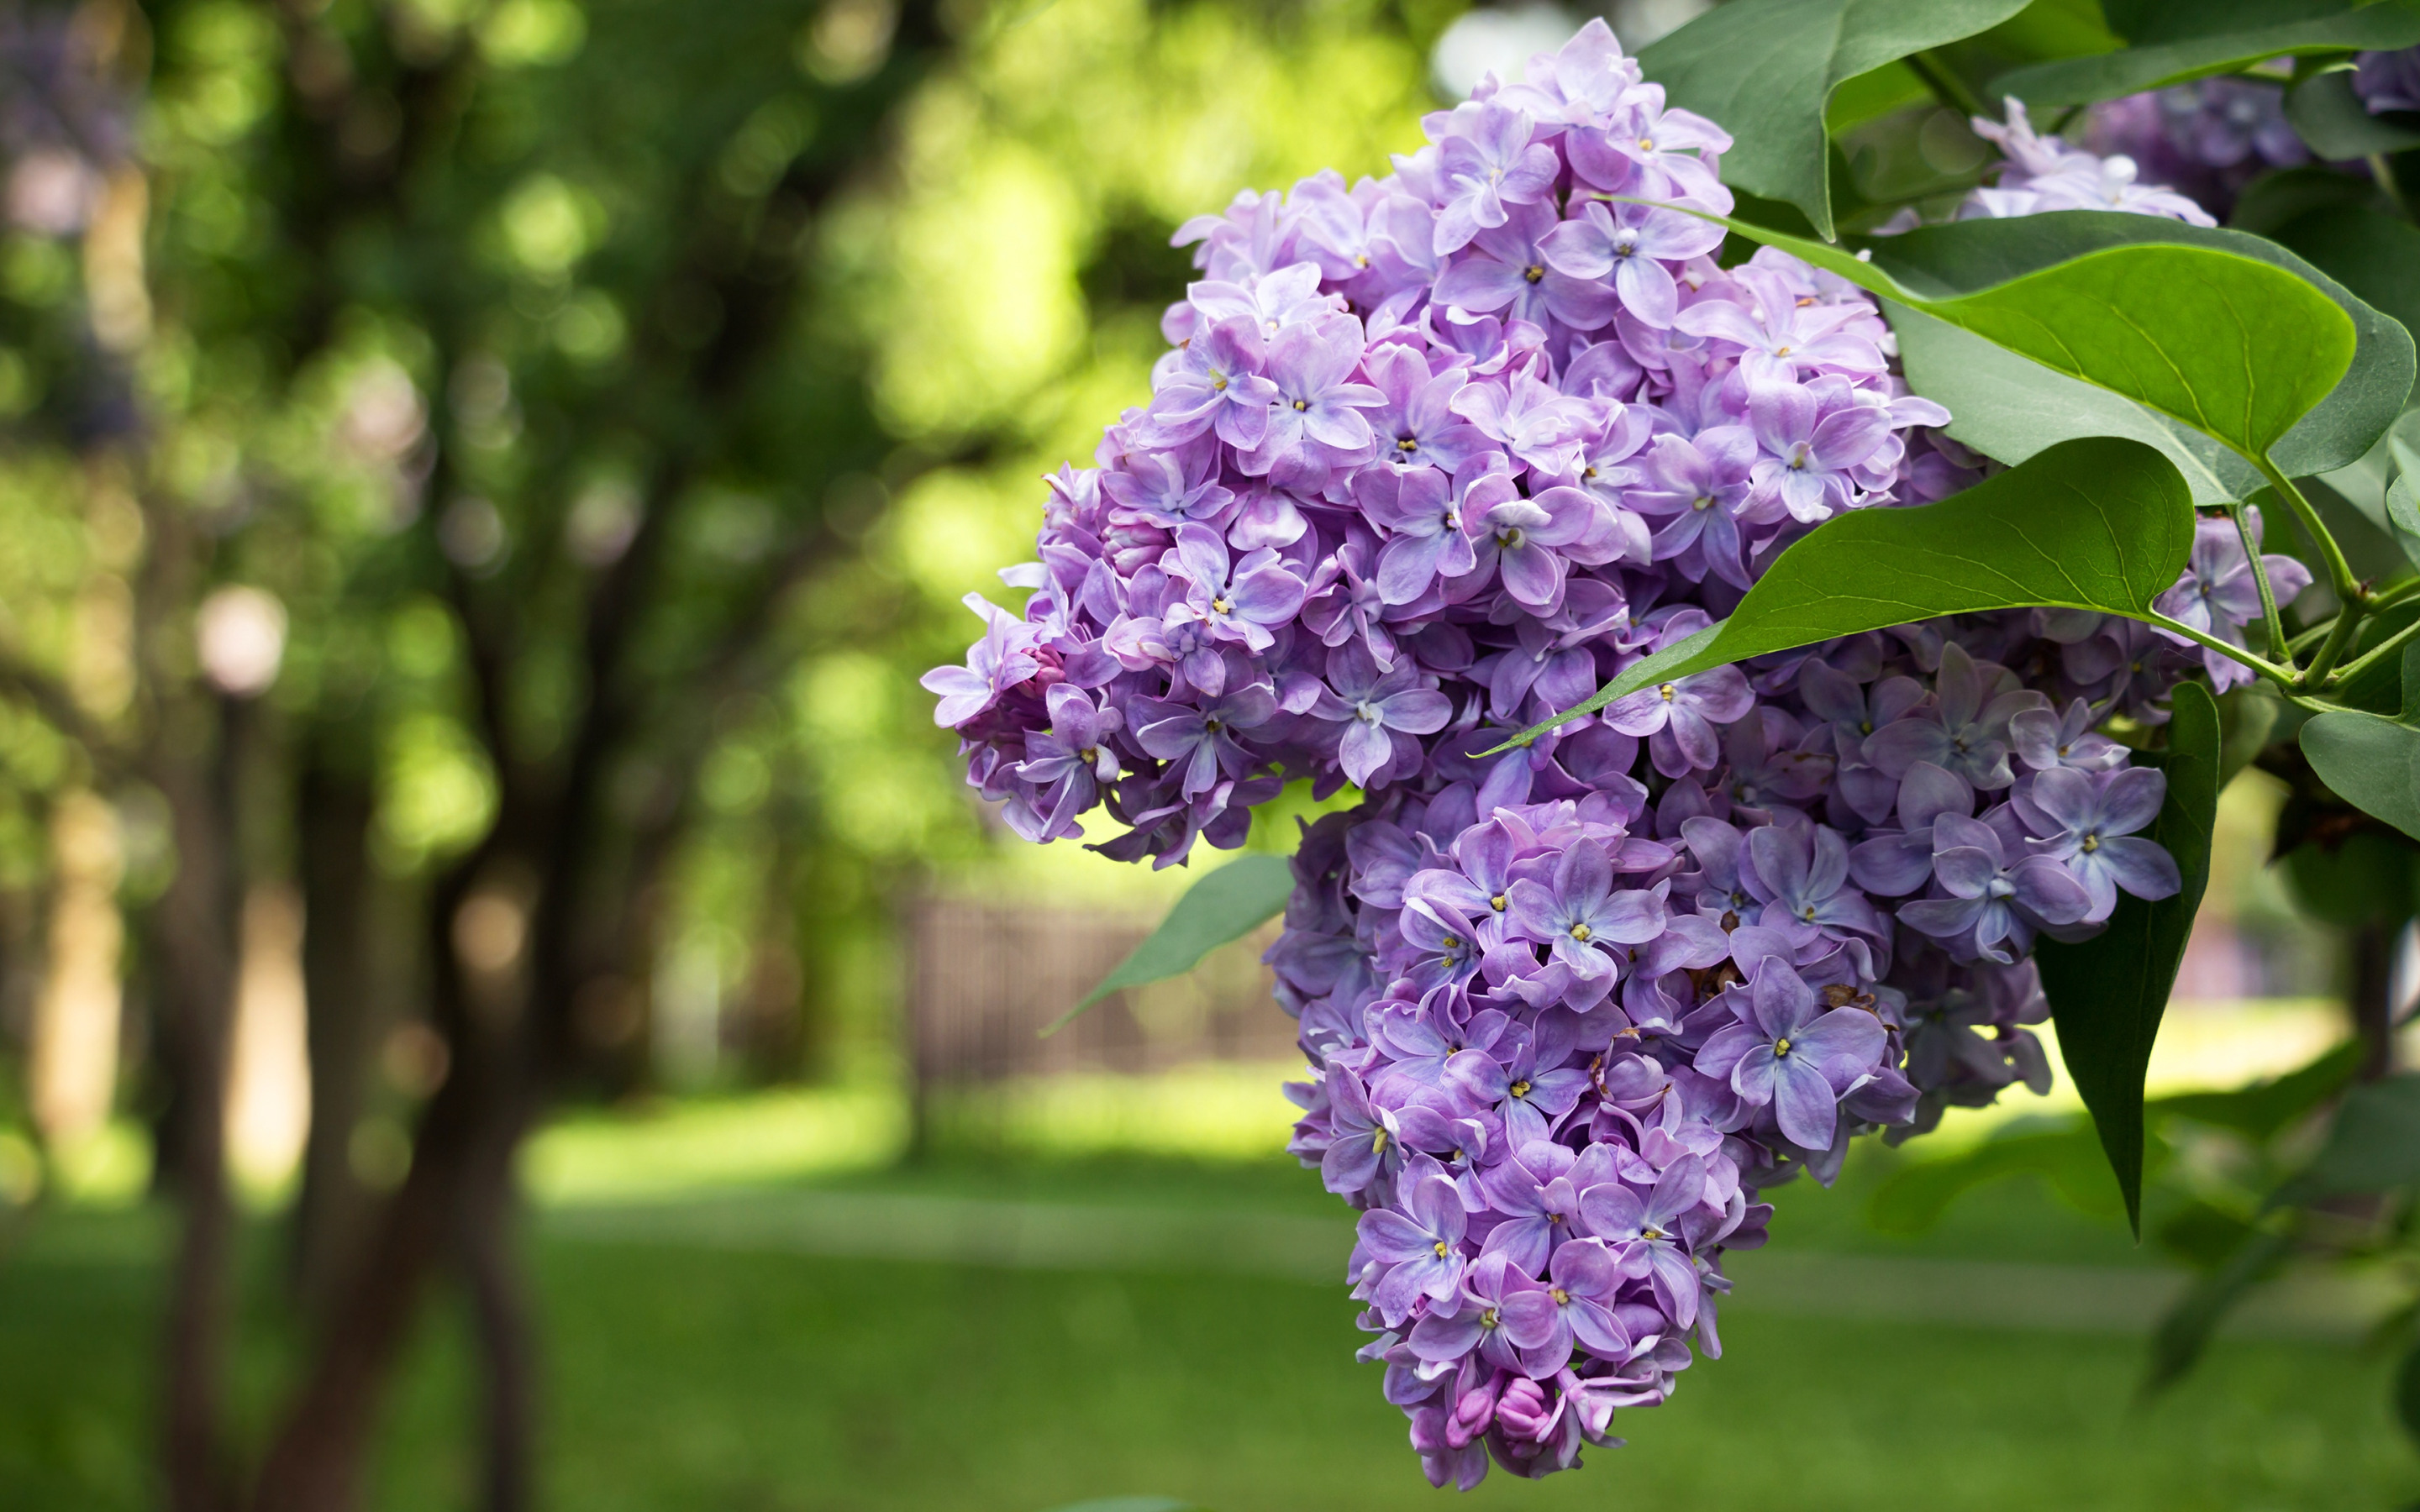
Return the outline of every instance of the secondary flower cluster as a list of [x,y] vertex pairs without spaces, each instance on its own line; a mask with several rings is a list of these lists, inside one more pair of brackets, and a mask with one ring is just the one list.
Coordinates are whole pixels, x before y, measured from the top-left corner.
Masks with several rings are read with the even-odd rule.
[[2229,75],[2129,96],[2091,107],[2084,122],[2083,139],[2094,151],[2123,156],[2145,177],[2165,183],[2213,214],[2226,215],[2248,182],[2264,172],[2310,162],[2311,154],[2285,116],[2283,81]]
[[2356,57],[2354,91],[2371,114],[2420,112],[2420,46],[2397,51],[2363,53]]
[[[2215,226],[2216,219],[2195,200],[2162,183],[2141,183],[2138,159],[2122,151],[2105,155],[2069,145],[2058,136],[2035,133],[2023,102],[2012,97],[2005,100],[2006,122],[1976,117],[1972,128],[1999,149],[2005,158],[1994,185],[1973,190],[1959,209],[1960,218],[2017,216],[2070,209],[2116,210],[2170,218],[2203,226]],[[2148,113],[2153,129],[2135,131],[2132,116],[2095,114],[2086,124],[2102,127],[2102,136],[2120,139],[2147,155],[2166,141],[2158,131],[2162,96],[2146,93],[2100,109]]]
[[[1863,293],[1770,250],[1724,270],[1717,229],[1684,208],[1728,210],[1714,125],[1673,109],[1593,22],[1559,53],[1425,123],[1431,143],[1376,182],[1325,174],[1182,227],[1205,276],[1168,313],[1152,400],[1108,429],[1094,467],[1053,477],[1036,563],[1001,574],[1030,594],[1021,615],[970,598],[987,628],[964,665],[927,674],[980,792],[1028,839],[1076,837],[1096,809],[1126,827],[1096,847],[1116,858],[1181,862],[1198,841],[1232,848],[1287,776],[1367,798],[1307,828],[1274,966],[1312,1069],[1294,1149],[1364,1214],[1350,1279],[1431,1479],[1468,1487],[1495,1461],[1526,1475],[1570,1466],[1621,1406],[1659,1402],[1697,1345],[1713,1353],[1724,1252],[1762,1242],[1761,1189],[1807,1170],[1827,1180],[1857,1131],[1914,1131],[2018,1081],[2046,1088],[2032,941],[2094,933],[2119,899],[2174,891],[2175,865],[2142,833],[2160,810],[2164,781],[2097,728],[2117,711],[2149,722],[2195,656],[2133,622],[2042,610],[1973,616],[1848,639],[1651,687],[1497,757],[1483,753],[1732,608],[1779,550],[1837,512],[1944,499],[1979,477],[1979,461],[1931,430],[1948,417],[1893,376],[1889,332]],[[2170,611],[2225,638],[2259,613],[2234,526],[2210,521]],[[2008,137],[2040,196],[2065,172],[2110,183],[2109,165],[2023,130]],[[2183,213],[2149,189],[2121,203]]]

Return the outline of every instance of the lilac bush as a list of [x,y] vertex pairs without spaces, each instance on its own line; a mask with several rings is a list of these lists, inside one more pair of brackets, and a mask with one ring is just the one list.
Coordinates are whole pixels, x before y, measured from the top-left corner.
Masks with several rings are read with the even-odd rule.
[[[1868,295],[1771,249],[1723,269],[1719,228],[1675,207],[1728,212],[1716,125],[1675,109],[1595,22],[1560,51],[1424,122],[1429,145],[1352,187],[1329,172],[1181,227],[1202,276],[1167,314],[1152,399],[1107,429],[1095,463],[1052,478],[1036,563],[1001,574],[1030,594],[1020,617],[970,599],[987,627],[965,665],[928,675],[979,791],[1027,839],[1080,838],[1096,809],[1117,826],[1095,849],[1164,867],[1243,841],[1251,807],[1300,778],[1323,799],[1352,784],[1363,800],[1304,827],[1273,967],[1311,1070],[1291,1149],[1362,1215],[1348,1280],[1431,1481],[1469,1488],[1494,1464],[1531,1477],[1572,1466],[1622,1407],[1660,1403],[1698,1351],[1716,1355],[1725,1254],[1765,1242],[1769,1188],[1807,1172],[1828,1182],[1859,1133],[1907,1136],[2017,1082],[2047,1088],[2033,942],[2094,933],[2127,894],[2172,895],[2178,869],[2142,832],[2160,807],[2164,779],[2099,730],[2114,716],[2157,724],[2165,694],[2202,656],[2127,619],[2039,609],[1968,616],[1854,637],[1649,687],[1496,756],[1491,749],[1730,610],[1782,549],[1841,511],[1931,502],[1977,480],[1983,465],[1935,430],[1949,417],[1894,375],[1890,334]],[[2208,223],[2192,202],[2029,129],[2016,110],[1995,131],[2010,168],[1974,213],[2110,205]],[[2174,594],[2216,635],[2257,617],[2233,525],[2218,520]]]

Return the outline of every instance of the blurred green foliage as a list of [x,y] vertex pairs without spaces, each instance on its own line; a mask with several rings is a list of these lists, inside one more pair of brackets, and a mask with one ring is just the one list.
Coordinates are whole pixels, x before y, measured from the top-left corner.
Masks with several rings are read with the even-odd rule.
[[[165,0],[143,9],[84,6],[73,24],[108,23],[134,157],[94,160],[96,207],[73,231],[19,225],[0,239],[0,649],[71,705],[0,697],[0,876],[23,937],[45,872],[44,803],[66,787],[101,784],[164,833],[140,781],[62,731],[133,736],[154,715],[140,687],[151,640],[190,669],[190,602],[214,581],[266,588],[287,614],[287,660],[269,698],[285,769],[332,765],[375,790],[372,855],[396,879],[430,878],[487,839],[516,774],[561,770],[596,699],[628,699],[633,736],[613,755],[607,801],[656,860],[649,996],[736,1002],[785,953],[803,1026],[776,1034],[762,1072],[866,1068],[889,1056],[887,901],[932,867],[985,872],[995,848],[914,678],[964,650],[967,592],[1005,595],[991,569],[1028,554],[1048,469],[1091,453],[1102,419],[1146,395],[1159,313],[1191,273],[1170,233],[1243,184],[1280,185],[1330,162],[1371,171],[1419,142],[1424,43],[1446,18],[1360,0],[1282,7],[1097,0],[939,14],[948,49],[904,65],[888,0],[401,0],[284,7],[246,0]],[[651,531],[664,538],[616,689],[597,689],[583,644],[597,596]],[[203,536],[204,577],[170,609],[147,600],[161,508]],[[1078,854],[1011,862],[1078,895],[1136,885]],[[273,872],[296,842],[276,817],[246,841]]]

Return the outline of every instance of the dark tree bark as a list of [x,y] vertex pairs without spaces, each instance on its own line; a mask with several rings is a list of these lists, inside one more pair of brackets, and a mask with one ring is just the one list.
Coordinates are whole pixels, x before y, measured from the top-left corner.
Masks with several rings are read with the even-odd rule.
[[2393,973],[2406,921],[2371,921],[2354,931],[2350,940],[2351,970],[2348,992],[2353,1031],[2363,1046],[2363,1059],[2356,1075],[2365,1081],[2382,1078],[2394,1071],[2394,1003],[2391,995]]
[[313,751],[302,775],[296,798],[299,878],[307,903],[302,955],[307,1008],[307,1046],[312,1108],[294,1222],[293,1265],[299,1293],[315,1319],[323,1317],[337,1280],[357,1254],[374,1197],[354,1172],[350,1145],[365,1112],[390,1005],[374,980],[383,961],[373,933],[383,899],[366,844],[375,801],[367,781],[337,767],[325,751]]
[[235,875],[229,774],[233,755],[221,742],[235,733],[206,697],[194,696],[168,710],[167,754],[151,764],[151,777],[170,803],[179,860],[176,874],[149,918],[163,1057],[171,1086],[169,1162],[164,1177],[182,1215],[168,1305],[163,1402],[163,1470],[171,1512],[220,1512],[230,1504],[230,1466],[224,1445],[223,1402],[227,1329],[228,1257],[233,1216],[225,1180],[225,1094],[238,958],[236,931],[240,891]]

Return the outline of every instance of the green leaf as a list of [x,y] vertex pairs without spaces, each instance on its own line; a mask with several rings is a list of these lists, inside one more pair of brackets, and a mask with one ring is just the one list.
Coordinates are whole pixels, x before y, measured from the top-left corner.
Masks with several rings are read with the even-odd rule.
[[[2330,298],[2354,325],[2354,354],[2345,378],[2276,445],[2275,463],[2292,476],[2321,472],[2358,462],[2402,409],[2415,372],[2412,341],[2397,312],[2372,307],[2367,298],[2420,274],[2393,269],[2391,259],[2332,249],[2337,267],[2320,267],[2264,238],[2133,216],[2086,214],[2031,217],[2020,222],[1977,222],[1876,242],[1875,257],[1887,273],[1966,285],[2071,250],[2108,244],[2112,233],[2225,251],[2269,263],[2308,282]],[[2110,388],[2055,372],[1977,335],[1895,303],[1886,303],[1912,387],[1952,410],[1950,435],[2002,462],[2017,462],[2055,440],[2078,435],[2125,435],[2160,448],[2184,473],[2199,504],[2243,500],[2261,484],[2249,459],[2183,420],[2144,407]],[[2335,278],[2353,271],[2365,280],[2349,288]]]
[[2316,773],[2336,795],[2411,836],[2420,840],[2420,640],[2407,647],[2402,658],[2402,713],[2394,717],[2354,709],[2332,709],[2313,717],[2301,729],[2299,745]]
[[2384,502],[2385,514],[2397,541],[2415,563],[2420,563],[2420,490],[2416,490],[2413,475],[2409,471],[2399,473],[2387,490]]
[[2063,442],[1946,501],[1921,507],[1857,510],[1831,518],[1781,553],[1727,620],[1631,666],[1586,702],[1517,736],[1515,744],[1640,689],[1757,656],[1947,614],[2018,607],[2071,607],[2144,618],[2185,566],[2195,526],[2189,493],[2175,469],[2151,447],[2121,439],[2089,438]]
[[2241,501],[2263,485],[2257,470],[2229,449],[2189,426],[2102,388],[2067,377],[1974,333],[1896,302],[1885,301],[1885,313],[1899,341],[1905,376],[1913,392],[1945,405],[1952,416],[1947,434],[1993,460],[2015,465],[2061,441],[2086,436],[2126,437],[2157,449],[2180,471],[2196,505],[2211,506]]
[[1647,78],[1665,86],[1668,104],[1709,116],[1733,135],[1735,146],[1723,157],[1723,177],[1735,189],[1797,206],[1823,239],[1835,236],[1825,112],[1834,92],[1846,82],[1916,53],[1985,31],[2024,10],[2025,0],[1736,0],[1709,11],[1643,50],[1638,58]]
[[2319,207],[2290,220],[2275,233],[2275,239],[2380,314],[2394,319],[2409,332],[2420,330],[2420,230],[2403,219],[2366,206]]
[[2398,49],[2420,41],[2420,12],[2392,0],[2365,5],[2325,0],[2237,0],[2232,5],[2203,0],[2163,0],[2159,3],[2125,8],[2134,21],[2122,21],[2112,6],[2109,20],[2135,44],[2117,52],[2035,64],[2000,75],[1991,85],[1994,95],[2014,95],[2037,107],[2087,104],[2216,74],[2240,72],[2274,57]]
[[2150,1363],[2142,1390],[2147,1397],[2167,1387],[2191,1370],[2226,1314],[2257,1284],[2274,1273],[2292,1250],[2292,1234],[2261,1229],[2249,1237],[2222,1266],[2200,1276],[2158,1325],[2152,1343]]
[[2420,147],[2420,127],[2407,112],[2372,115],[2353,88],[2352,72],[2348,69],[2333,69],[2303,80],[2288,92],[2284,106],[2287,118],[2317,158],[2342,161]]
[[2270,1206],[2299,1205],[2333,1196],[2385,1192],[2420,1185],[2420,1074],[2408,1073],[2357,1086],[2345,1097],[2319,1155],[2270,1199]]
[[1098,1499],[1058,1508],[1053,1512],[1204,1512],[1195,1504],[1159,1496],[1143,1495]]
[[2382,196],[2375,180],[2317,164],[2268,172],[2249,184],[2239,196],[2226,223],[2229,228],[2271,238],[2294,219],[2317,209],[2382,201]]
[[2285,705],[2273,686],[2257,681],[2236,687],[2218,699],[2222,721],[2222,755],[2219,781],[2222,790],[2266,748]]
[[1052,1033],[1110,993],[1189,972],[1210,950],[1245,935],[1282,911],[1294,887],[1292,868],[1286,857],[1249,853],[1205,874],[1191,886],[1156,930],[1077,1005],[1042,1032]]
[[2363,1051],[2357,1041],[2347,1040],[2324,1052],[2308,1064],[2281,1076],[2260,1080],[2235,1089],[2172,1094],[2147,1104],[2147,1115],[2159,1119],[2180,1117],[2264,1142],[2332,1097],[2346,1085],[2359,1066]]
[[2183,884],[2177,895],[2155,903],[2124,895],[2103,933],[2079,943],[2040,940],[2034,954],[2052,1010],[2062,1058],[2093,1120],[2125,1201],[2130,1222],[2139,1236],[2145,1135],[2144,1079],[2152,1047],[2208,877],[2217,796],[2221,737],[2217,705],[2198,681],[2180,684],[2174,694],[2166,749],[2137,758],[2159,765],[2167,776],[2167,798],[2149,834],[2174,856]]
[[2397,1367],[2394,1388],[2394,1400],[2397,1420],[2408,1435],[2420,1442],[2420,1344],[2416,1344]]
[[[2068,211],[2017,219],[1968,221],[1878,239],[1862,255],[1729,219],[1720,223],[1745,238],[1782,249],[1891,301],[1953,324],[2058,372],[2111,392],[2190,425],[2255,462],[2276,451],[2278,467],[2302,473],[2342,465],[2362,455],[2402,407],[2415,366],[2409,334],[2380,316],[2366,333],[2350,294],[2323,286],[2309,265],[2258,238],[2112,212]],[[2370,359],[2358,381],[2340,385],[2363,353],[2367,333]],[[2307,418],[2314,430],[2290,448],[2279,447]]]
[[2079,1119],[2073,1127],[1998,1135],[1956,1157],[1914,1162],[1897,1170],[1877,1188],[1869,1204],[1869,1220],[1883,1232],[1915,1235],[1931,1229],[1956,1198],[1979,1185],[2026,1173],[2045,1179],[2068,1202],[2092,1216],[2115,1218],[2123,1211],[2106,1178],[2104,1159],[2092,1131]]

